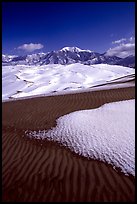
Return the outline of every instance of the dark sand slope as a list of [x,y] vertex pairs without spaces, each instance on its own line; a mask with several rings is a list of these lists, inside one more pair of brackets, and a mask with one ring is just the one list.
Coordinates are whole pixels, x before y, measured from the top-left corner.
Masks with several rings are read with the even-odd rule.
[[32,202],[39,201],[43,202],[48,201],[134,201],[135,191],[135,184],[133,176],[126,176],[115,171],[112,167],[101,162],[86,159],[75,154],[53,142],[42,142],[29,139],[24,135],[24,130],[36,130],[49,128],[56,125],[55,120],[62,115],[78,110],[85,109],[95,108],[107,102],[110,102],[135,98],[135,90],[134,86],[129,88],[124,88],[86,93],[57,96],[43,97],[31,99],[8,102],[2,104],[3,113],[2,114],[3,129],[2,142],[2,171],[3,201],[17,201]]

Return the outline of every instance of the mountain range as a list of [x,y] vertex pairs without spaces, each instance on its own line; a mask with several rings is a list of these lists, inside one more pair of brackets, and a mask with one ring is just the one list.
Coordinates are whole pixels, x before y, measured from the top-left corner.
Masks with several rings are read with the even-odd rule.
[[107,54],[105,53],[101,54],[90,50],[83,50],[79,48],[75,47],[65,47],[62,49],[57,51],[53,51],[46,53],[41,53],[26,55],[21,56],[9,55],[2,55],[2,65],[39,65],[56,64],[60,64],[65,65],[69,64],[80,63],[86,65],[101,64],[120,65],[124,66],[129,67],[135,68],[135,56],[132,55],[125,58],[121,58],[116,56],[107,56]]

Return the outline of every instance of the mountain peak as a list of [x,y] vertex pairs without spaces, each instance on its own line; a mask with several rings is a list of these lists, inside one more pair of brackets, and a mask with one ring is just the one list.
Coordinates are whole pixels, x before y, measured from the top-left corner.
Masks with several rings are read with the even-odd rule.
[[59,51],[64,51],[77,52],[92,52],[94,51],[87,50],[83,50],[77,47],[65,47],[63,48]]

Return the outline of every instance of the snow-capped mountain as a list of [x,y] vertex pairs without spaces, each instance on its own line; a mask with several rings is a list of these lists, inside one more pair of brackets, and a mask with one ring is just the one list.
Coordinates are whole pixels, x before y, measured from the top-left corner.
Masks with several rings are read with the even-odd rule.
[[6,62],[5,63],[12,61],[13,58],[18,57],[15,55],[4,55],[3,53],[2,58],[2,62]]
[[65,47],[63,48],[59,51],[64,51],[77,52],[94,52],[90,50],[83,50],[77,47]]
[[68,64],[79,63],[87,65],[98,64],[102,64],[118,65],[122,65],[132,67],[136,66],[135,65],[135,58],[134,56],[125,58],[124,59],[114,56],[106,56],[104,52],[104,54],[102,54],[89,50],[83,50],[79,48],[75,47],[65,47],[60,50],[56,51],[52,51],[47,53],[41,53],[28,55],[22,56],[14,56],[2,55],[2,61],[3,65],[39,65],[56,64],[60,64],[64,65]]
[[135,56],[131,55],[127,57],[123,59],[122,58],[119,62],[119,65],[123,66],[127,66],[128,65],[130,67],[135,68]]

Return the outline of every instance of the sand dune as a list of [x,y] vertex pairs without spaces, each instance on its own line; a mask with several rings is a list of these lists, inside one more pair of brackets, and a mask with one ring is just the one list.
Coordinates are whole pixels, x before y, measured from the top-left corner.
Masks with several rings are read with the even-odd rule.
[[83,157],[77,155],[53,142],[41,141],[37,141],[33,139],[29,139],[24,135],[25,130],[31,130],[48,129],[56,124],[55,122],[57,118],[65,114],[78,110],[95,108],[105,103],[135,98],[135,90],[134,86],[129,88],[124,88],[98,91],[58,96],[53,96],[7,102],[2,103],[2,120],[3,124],[2,147],[2,178],[3,196],[2,200],[11,202],[16,201],[31,202],[38,201],[42,202],[51,201],[83,201],[87,202],[96,201],[134,201],[135,191],[135,181],[133,176],[125,176],[124,174],[117,172],[111,166],[99,161],[89,160]]

